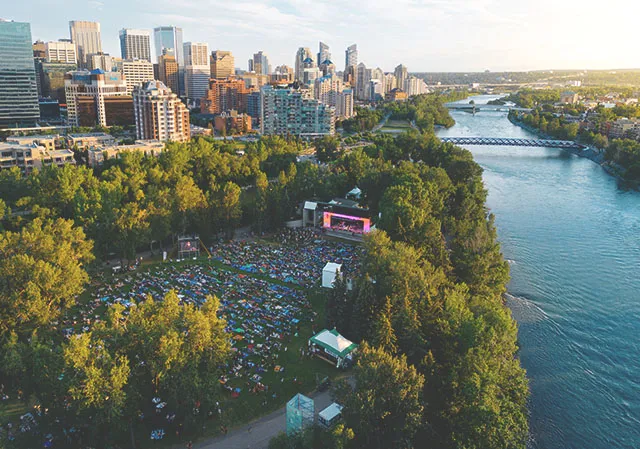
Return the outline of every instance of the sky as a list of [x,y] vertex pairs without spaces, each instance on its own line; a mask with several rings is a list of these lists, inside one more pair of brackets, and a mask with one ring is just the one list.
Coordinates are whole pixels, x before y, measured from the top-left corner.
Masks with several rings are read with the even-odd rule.
[[344,49],[355,42],[358,46],[360,62],[389,71],[402,62],[412,72],[518,71],[556,69],[615,69],[640,67],[637,27],[640,5],[637,0],[437,0],[88,0],[47,1],[43,0],[3,0],[0,18],[31,23],[32,39],[53,40],[69,37],[68,22],[73,19],[101,22],[103,50],[114,56],[120,56],[118,31],[123,28],[151,29],[161,25],[182,26],[184,41],[207,42],[210,49],[231,50],[235,56],[236,66],[245,69],[252,54],[260,50],[266,52],[273,67],[283,64],[293,66],[295,52],[300,46],[309,47],[315,55],[320,40],[331,46],[332,59],[339,71],[344,68]]

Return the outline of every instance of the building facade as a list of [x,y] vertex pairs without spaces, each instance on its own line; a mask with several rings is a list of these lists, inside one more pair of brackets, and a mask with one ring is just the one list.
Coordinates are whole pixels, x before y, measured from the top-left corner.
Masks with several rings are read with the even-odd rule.
[[211,78],[220,79],[225,79],[235,74],[235,63],[233,55],[230,51],[215,50],[211,52],[210,61],[210,74]]
[[288,135],[311,138],[335,134],[335,114],[334,109],[321,103],[317,100],[305,98],[300,91],[289,88],[275,88],[271,86],[264,86],[261,90],[261,116],[260,125],[261,133],[267,135]]
[[78,21],[71,21],[69,25],[71,42],[76,46],[76,51],[79,67],[87,68],[87,56],[91,54],[97,54],[102,52],[100,25],[98,22]]
[[38,87],[34,63],[30,23],[4,21],[0,18],[0,127],[22,125],[33,126],[39,118]]
[[303,82],[303,78],[305,65],[304,61],[312,57],[311,50],[307,47],[300,47],[296,53],[294,71],[294,79],[299,82]]
[[401,64],[395,68],[394,73],[396,80],[396,87],[400,89],[404,89],[405,83],[406,78],[407,80],[408,75],[408,71],[407,67]]
[[185,93],[186,97],[192,100],[197,101],[204,97],[207,89],[210,76],[210,66],[208,44],[204,43],[187,42],[184,45],[185,71]]
[[[85,70],[83,71],[70,72],[65,75],[65,92],[68,117],[68,121],[71,126],[93,126],[97,125],[108,126],[121,123],[131,116],[132,107],[131,98],[127,94],[127,85],[121,73],[115,72],[107,72],[97,69],[91,72]],[[128,97],[109,101],[109,97]],[[124,114],[124,118],[120,119],[119,114]]]
[[226,79],[222,80],[212,78],[209,83],[209,87],[201,102],[201,112],[207,114],[220,114],[226,111],[234,110],[241,112],[247,112],[247,96],[251,91],[246,87],[245,81],[241,79],[231,77]]
[[65,83],[65,76],[68,72],[77,70],[77,66],[74,64],[70,64],[47,62],[41,63],[42,89],[42,96],[51,98],[57,100],[61,104],[66,104]]
[[73,43],[66,41],[53,41],[45,43],[46,62],[60,63],[67,64],[72,64],[76,65],[77,63],[76,47]]
[[173,54],[178,65],[178,85],[180,87],[172,92],[183,96],[185,89],[184,70],[185,66],[182,28],[173,26],[162,26],[154,28],[154,39],[157,58],[164,54]]
[[345,51],[345,75],[348,71],[348,67],[356,67],[358,64],[358,52],[356,43],[351,45]]
[[152,62],[151,58],[150,39],[150,32],[146,30],[132,29],[122,29],[119,33],[121,53],[122,60],[132,60],[137,59]]
[[267,55],[262,51],[258,51],[260,52],[254,54],[253,57],[252,71],[254,71],[258,74],[263,75],[269,75],[271,72],[271,67]]
[[165,54],[160,56],[158,64],[158,79],[161,81],[174,92],[179,92],[179,68],[174,55],[170,54]]
[[65,149],[57,150],[54,149],[50,150],[34,142],[23,142],[9,138],[6,142],[0,142],[0,169],[10,169],[14,167],[19,167],[24,174],[30,174],[34,168],[40,168],[44,166],[52,165],[61,166],[67,164],[75,164],[74,154],[72,150]]
[[153,64],[146,60],[125,60],[122,62],[121,73],[123,74],[127,87],[127,94],[132,95],[133,90],[136,86],[140,86],[146,82],[154,80],[154,75]]
[[134,88],[133,99],[137,138],[141,140],[151,140],[184,142],[190,140],[189,111],[176,94],[175,94],[160,81],[149,81],[142,86]]
[[323,63],[323,62],[327,60],[331,60],[331,58],[330,47],[326,44],[322,42],[319,42],[319,51],[316,59],[319,65]]

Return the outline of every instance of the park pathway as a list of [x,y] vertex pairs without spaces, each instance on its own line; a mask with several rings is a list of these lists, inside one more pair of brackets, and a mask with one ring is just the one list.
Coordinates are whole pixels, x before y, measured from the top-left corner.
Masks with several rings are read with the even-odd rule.
[[[264,449],[268,448],[269,441],[280,433],[286,431],[286,406],[272,413],[231,431],[226,435],[199,442],[193,445],[194,449]],[[316,416],[322,410],[332,403],[330,390],[319,393],[311,394],[310,397],[314,399]]]

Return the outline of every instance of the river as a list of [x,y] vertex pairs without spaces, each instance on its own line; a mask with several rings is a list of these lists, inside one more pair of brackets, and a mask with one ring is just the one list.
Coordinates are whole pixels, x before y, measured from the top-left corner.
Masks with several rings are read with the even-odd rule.
[[[530,403],[531,449],[593,449],[640,448],[640,193],[619,188],[616,180],[595,163],[558,149],[511,147],[469,146],[475,159],[484,169],[483,179],[488,192],[488,206],[495,216],[501,248],[512,269],[508,303],[519,325],[520,358],[530,381],[531,394]],[[451,111],[457,125],[438,132],[438,136],[535,137],[509,122],[505,112],[480,112],[475,115],[460,111]],[[476,96],[475,103],[482,104],[496,96]]]

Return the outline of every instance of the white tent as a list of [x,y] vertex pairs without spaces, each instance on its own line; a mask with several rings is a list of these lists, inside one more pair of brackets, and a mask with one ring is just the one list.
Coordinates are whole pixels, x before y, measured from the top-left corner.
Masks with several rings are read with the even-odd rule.
[[318,414],[319,421],[323,426],[329,427],[336,421],[340,418],[343,407],[340,405],[334,402]]
[[333,284],[338,272],[341,271],[341,264],[331,263],[333,262],[328,262],[323,269],[322,278],[322,286],[326,288],[333,288]]

